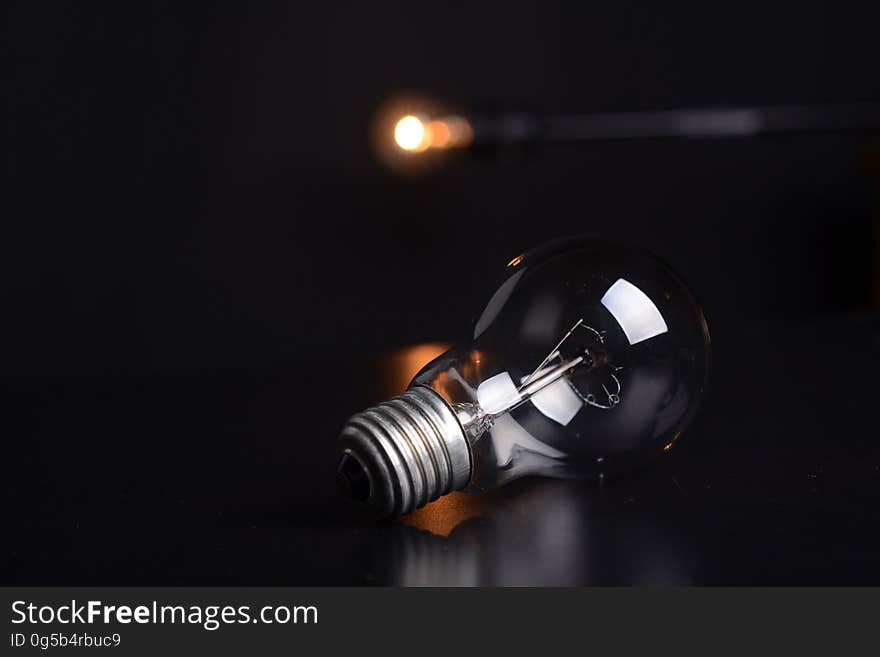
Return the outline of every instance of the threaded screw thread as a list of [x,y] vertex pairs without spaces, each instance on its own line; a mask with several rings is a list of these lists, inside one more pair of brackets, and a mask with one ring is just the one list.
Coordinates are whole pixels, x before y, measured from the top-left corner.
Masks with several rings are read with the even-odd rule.
[[346,486],[348,494],[365,502],[383,516],[405,514],[451,491],[464,487],[470,479],[471,469],[470,450],[458,419],[446,401],[430,388],[415,385],[404,394],[354,415],[345,425],[339,438],[343,454],[340,469],[347,483],[359,477],[367,479],[360,495],[351,495],[351,486]]

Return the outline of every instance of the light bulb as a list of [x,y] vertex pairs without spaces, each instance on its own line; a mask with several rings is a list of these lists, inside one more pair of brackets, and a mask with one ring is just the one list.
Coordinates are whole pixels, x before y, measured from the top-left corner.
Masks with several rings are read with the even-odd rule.
[[386,516],[407,513],[453,490],[483,491],[525,475],[583,478],[597,478],[630,470],[671,447],[691,420],[704,393],[708,372],[710,338],[703,312],[679,277],[660,261],[646,252],[576,237],[525,252],[508,263],[501,283],[476,321],[468,339],[426,365],[402,395],[351,417],[341,432],[337,478],[344,493]]

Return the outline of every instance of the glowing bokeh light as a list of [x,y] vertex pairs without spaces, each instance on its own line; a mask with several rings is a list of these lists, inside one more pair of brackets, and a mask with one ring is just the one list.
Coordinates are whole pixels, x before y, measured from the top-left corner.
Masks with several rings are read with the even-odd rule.
[[419,118],[413,115],[408,115],[401,118],[397,123],[394,130],[394,137],[395,141],[400,148],[406,151],[415,151],[422,150],[430,143],[426,138],[426,126]]
[[396,146],[407,153],[420,153],[430,149],[443,149],[464,147],[470,144],[473,136],[473,131],[469,123],[463,118],[456,116],[448,116],[441,119],[431,120],[423,116],[412,114],[408,114],[396,121],[393,133]]
[[432,138],[431,146],[435,148],[445,148],[451,144],[452,140],[452,134],[449,125],[445,122],[441,120],[436,120],[431,122],[430,126]]

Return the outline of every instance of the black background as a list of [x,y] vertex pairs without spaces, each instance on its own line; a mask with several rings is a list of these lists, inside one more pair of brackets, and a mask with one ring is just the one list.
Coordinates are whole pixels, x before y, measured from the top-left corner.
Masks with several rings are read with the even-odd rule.
[[[665,536],[702,536],[672,551],[701,554],[700,568],[672,581],[720,583],[877,583],[877,454],[867,365],[876,363],[877,215],[877,139],[848,135],[815,135],[755,140],[611,144],[554,149],[507,161],[458,159],[424,177],[399,176],[378,163],[368,137],[371,116],[391,95],[415,89],[466,107],[552,113],[855,101],[879,98],[877,11],[840,3],[347,3],[87,4],[12,3],[7,9],[9,131],[2,294],[2,368],[12,489],[8,499],[12,536],[7,581],[22,583],[362,583],[400,581],[382,574],[391,539],[402,527],[375,526],[338,504],[329,488],[334,434],[347,415],[389,392],[375,383],[378,354],[405,344],[457,339],[489,294],[484,283],[514,254],[552,237],[585,232],[647,246],[674,264],[704,302],[716,345],[716,394],[683,458],[670,498],[726,477],[732,488],[651,533],[669,479],[660,471],[602,496],[589,486],[578,495],[605,510],[609,554],[622,543],[652,545]],[[525,583],[638,583],[650,580],[624,564],[597,575],[576,564]],[[767,560],[762,540],[799,567],[761,577],[737,553]],[[717,514],[743,488],[753,496],[727,525]],[[630,498],[653,500],[615,531],[613,519]],[[793,480],[781,512],[767,516],[777,485]],[[815,477],[836,457],[835,486],[817,487]],[[723,559],[715,522],[736,530]],[[753,451],[731,452],[731,442],[749,433]],[[767,388],[784,391],[782,405],[768,402]],[[784,518],[788,539],[772,539]]]

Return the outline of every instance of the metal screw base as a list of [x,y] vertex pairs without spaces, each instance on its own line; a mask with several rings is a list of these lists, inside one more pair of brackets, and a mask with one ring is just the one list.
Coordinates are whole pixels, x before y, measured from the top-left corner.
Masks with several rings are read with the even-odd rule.
[[402,395],[357,414],[348,420],[340,436],[341,457],[337,472],[338,483],[346,495],[371,507],[382,516],[406,514],[451,491],[463,488],[469,481],[472,467],[470,449],[458,419],[446,401],[430,388],[415,386]]

